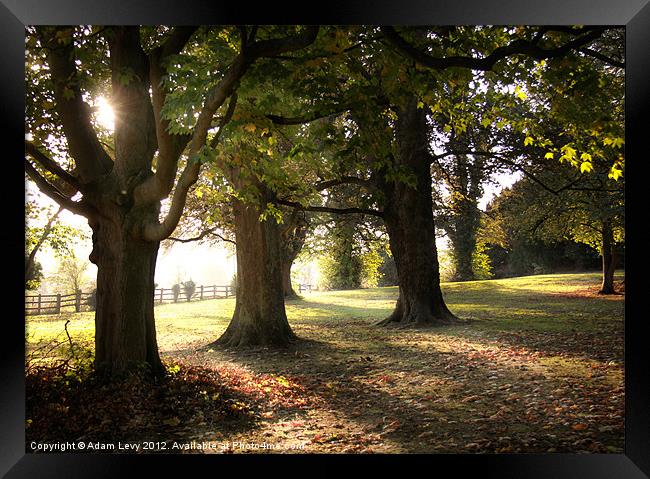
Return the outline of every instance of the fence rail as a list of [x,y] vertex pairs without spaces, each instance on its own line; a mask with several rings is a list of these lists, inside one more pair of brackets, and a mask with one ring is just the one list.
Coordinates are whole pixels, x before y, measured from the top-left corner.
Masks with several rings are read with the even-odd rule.
[[[60,314],[63,310],[77,312],[94,310],[95,304],[95,293],[78,291],[77,293],[67,294],[53,294],[25,295],[25,311],[27,315]],[[154,293],[154,305],[167,303],[221,299],[235,296],[235,288],[229,285],[197,285],[189,298],[187,292],[181,287],[179,291],[172,288],[155,288]],[[299,284],[299,292],[312,291],[312,286]]]
[[67,294],[54,294],[48,295],[44,294],[34,295],[25,295],[25,306],[26,314],[59,314],[64,308],[67,310],[73,310],[77,312],[91,310],[93,304],[91,299],[95,295],[91,292],[85,292],[78,291],[77,293]]

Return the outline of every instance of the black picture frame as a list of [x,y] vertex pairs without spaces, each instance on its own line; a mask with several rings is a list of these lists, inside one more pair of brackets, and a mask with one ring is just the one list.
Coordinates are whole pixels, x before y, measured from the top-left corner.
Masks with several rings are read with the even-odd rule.
[[[316,459],[327,465],[346,466],[351,463],[402,472],[416,459],[427,473],[461,475],[471,470],[482,477],[519,478],[650,478],[650,367],[643,326],[644,272],[648,271],[644,250],[650,237],[643,225],[648,215],[643,204],[644,160],[648,148],[644,139],[646,112],[650,106],[650,0],[548,0],[544,1],[490,0],[445,0],[437,2],[420,0],[346,2],[339,0],[318,5],[282,6],[274,2],[245,5],[232,2],[202,2],[198,0],[146,0],[137,2],[62,0],[0,0],[0,46],[2,65],[0,72],[4,142],[5,181],[2,188],[8,195],[4,226],[0,231],[6,257],[12,258],[15,269],[6,269],[5,297],[12,305],[5,313],[0,336],[3,343],[0,353],[0,472],[10,478],[35,477],[117,477],[150,473],[152,467],[169,472],[171,463],[180,464],[191,474],[199,474],[192,468],[197,464],[205,466],[211,475],[224,474],[223,465],[236,465],[240,474],[252,467],[275,466],[308,473],[310,469],[301,469]],[[341,456],[334,458],[318,456],[209,456],[37,454],[25,454],[24,326],[23,293],[19,280],[21,273],[19,250],[23,248],[24,209],[16,198],[24,192],[22,165],[24,102],[24,25],[36,24],[234,24],[239,23],[292,24],[601,24],[626,26],[626,240],[625,375],[626,401],[625,452],[621,454],[537,454],[382,456]]]

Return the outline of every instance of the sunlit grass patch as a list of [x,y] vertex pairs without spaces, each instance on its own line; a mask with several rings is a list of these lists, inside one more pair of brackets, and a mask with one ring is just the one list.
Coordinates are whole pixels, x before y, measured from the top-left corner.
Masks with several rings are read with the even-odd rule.
[[[510,331],[527,330],[546,331],[596,330],[613,322],[622,326],[624,306],[623,295],[618,302],[598,297],[579,299],[567,298],[557,294],[585,287],[597,287],[599,279],[598,273],[543,275],[508,279],[457,283],[442,283],[443,293],[450,309],[460,317],[473,319],[471,328]],[[334,335],[338,326],[347,328],[357,324],[360,342],[368,339],[366,331],[373,329],[373,323],[387,317],[394,307],[398,292],[397,286],[359,290],[333,291],[305,293],[301,299],[287,301],[286,308],[289,321],[299,333],[318,336],[328,327]],[[173,303],[156,306],[155,310],[158,338],[162,350],[174,349],[185,343],[212,342],[226,329],[234,310],[235,298]],[[73,339],[88,342],[94,340],[94,316],[91,312],[54,315],[28,316],[26,322],[27,343],[30,347],[65,336],[64,325],[68,319],[68,332]],[[444,335],[455,335],[458,328],[442,328],[439,332]]]
[[[215,373],[233,394],[233,408],[245,403],[254,414],[254,421],[237,432],[218,422],[203,425],[199,409],[192,417],[176,412],[163,420],[169,423],[188,420],[168,428],[169,434],[180,434],[188,440],[227,441],[271,441],[281,444],[307,444],[309,452],[520,452],[566,451],[621,452],[623,432],[623,328],[624,294],[613,300],[592,294],[573,298],[566,293],[581,289],[597,290],[598,274],[570,274],[442,284],[443,292],[450,309],[459,316],[474,319],[470,323],[417,330],[395,330],[374,325],[391,313],[398,295],[397,287],[305,293],[301,299],[286,301],[288,321],[301,341],[286,349],[255,348],[247,351],[202,348],[218,338],[228,325],[235,306],[235,298],[159,305],[155,309],[158,343],[163,359],[174,367],[175,363],[196,366]],[[28,351],[58,341],[61,356],[70,352],[64,327],[67,320],[71,341],[92,346],[95,322],[92,313],[28,317],[26,331]],[[202,405],[205,387],[195,390],[191,399]]]

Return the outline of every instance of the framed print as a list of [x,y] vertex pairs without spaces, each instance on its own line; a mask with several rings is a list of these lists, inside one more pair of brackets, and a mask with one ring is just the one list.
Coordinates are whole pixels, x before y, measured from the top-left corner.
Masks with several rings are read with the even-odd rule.
[[[2,361],[0,470],[8,477],[112,477],[124,471],[143,475],[152,465],[198,463],[217,474],[222,466],[287,468],[297,459],[307,473],[316,461],[346,467],[355,463],[397,470],[413,462],[434,472],[442,467],[492,477],[650,478],[650,391],[642,305],[646,283],[645,118],[649,103],[650,6],[646,0],[519,2],[339,2],[297,9],[184,1],[107,2],[1,0],[3,123],[6,141],[6,225],[1,234],[12,265],[7,271]],[[20,247],[39,248],[59,223],[55,207],[34,199],[26,180],[63,206],[88,220],[83,227],[95,279],[92,285],[20,293],[16,260]],[[58,345],[75,356],[53,373],[28,360],[52,328],[48,313],[57,314]],[[222,245],[220,277],[183,263],[204,263],[204,253],[189,254],[209,234]],[[59,268],[77,253],[64,245],[77,231],[64,221],[53,244]],[[513,244],[525,244],[520,229],[547,235],[517,257],[528,267],[515,274]],[[138,369],[152,373],[151,389],[128,381],[116,389],[112,379]],[[170,239],[189,255],[162,266],[162,242]],[[462,262],[459,218],[471,217],[476,225]],[[86,366],[108,381],[90,392],[82,387]],[[84,430],[68,410],[103,417]],[[569,268],[585,262],[601,272],[581,276]],[[44,211],[39,228],[30,230],[29,211]],[[624,271],[615,272],[616,244],[624,251]],[[473,205],[479,217],[458,205],[473,193]],[[26,283],[36,272],[26,249]],[[491,178],[508,178],[485,197]],[[567,268],[559,283],[552,283],[556,265]],[[589,300],[589,308],[571,313],[574,304]],[[425,149],[426,167],[412,160]],[[204,335],[217,324],[221,332],[208,340]],[[224,426],[210,417],[238,418]],[[483,170],[474,193],[468,185]],[[544,248],[553,241],[569,250]],[[563,326],[553,320],[571,316]]]

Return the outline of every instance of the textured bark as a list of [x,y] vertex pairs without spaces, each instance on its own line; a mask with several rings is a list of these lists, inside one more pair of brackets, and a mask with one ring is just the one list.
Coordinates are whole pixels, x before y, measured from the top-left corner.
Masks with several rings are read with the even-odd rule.
[[603,274],[601,286],[599,294],[615,294],[616,292],[614,286],[614,274],[618,260],[618,256],[614,249],[614,239],[612,226],[610,221],[603,221],[601,232],[602,238],[601,252],[602,260],[602,274]]
[[383,188],[386,199],[384,215],[389,236],[391,252],[395,260],[399,282],[399,297],[394,312],[380,324],[422,325],[445,324],[458,320],[448,309],[444,301],[440,287],[439,266],[436,247],[434,222],[432,210],[431,179],[429,166],[428,141],[426,133],[426,118],[423,110],[416,107],[416,101],[412,99],[406,107],[399,112],[397,124],[398,156],[396,160],[400,166],[405,166],[416,177],[417,183],[415,188],[402,181],[384,182]]
[[[282,259],[280,227],[272,217],[263,222],[259,220],[260,210],[255,205],[245,204],[238,200],[233,200],[233,208],[236,240],[237,272],[237,290],[235,312],[225,333],[213,344],[228,347],[269,346],[286,346],[296,338],[289,325],[286,315],[284,303],[284,293],[282,279]],[[266,190],[261,185],[259,189]]]
[[291,279],[291,268],[296,258],[302,249],[306,238],[309,225],[309,221],[303,211],[293,210],[287,217],[281,231],[282,270],[282,281],[284,296],[286,298],[297,298],[298,296],[292,286]]
[[[26,170],[41,189],[65,207],[87,217],[93,230],[93,251],[89,259],[98,266],[96,324],[96,367],[113,375],[146,364],[156,375],[164,371],[157,349],[153,310],[154,276],[159,242],[173,232],[181,216],[189,189],[197,180],[200,169],[200,162],[188,161],[175,186],[169,210],[163,221],[159,220],[160,201],[171,193],[180,155],[189,144],[188,158],[194,157],[205,145],[208,132],[214,125],[214,115],[228,98],[232,98],[241,78],[256,60],[266,56],[270,57],[302,48],[312,43],[318,34],[318,27],[307,27],[297,34],[268,40],[254,41],[254,35],[243,35],[241,49],[219,81],[206,92],[202,107],[191,135],[173,135],[160,115],[167,93],[162,77],[165,73],[165,58],[180,52],[197,27],[178,27],[173,29],[162,44],[148,54],[142,49],[139,26],[105,28],[105,39],[108,43],[112,90],[111,100],[115,113],[114,152],[111,156],[105,151],[92,126],[90,107],[85,103],[75,59],[75,42],[71,40],[72,30],[68,27],[39,27],[39,33],[48,51],[48,64],[51,75],[57,115],[61,122],[68,146],[68,153],[75,159],[75,172],[68,173],[26,146],[26,150],[36,162],[82,193],[82,200],[76,201],[43,178],[26,157]],[[253,304],[256,299],[261,303],[260,309],[265,320],[279,310],[287,327],[283,303],[279,303],[262,288],[255,292],[254,275],[259,273],[265,283],[272,276],[281,293],[280,267],[273,269],[277,277],[255,269],[256,246],[276,259],[278,244],[261,244],[273,235],[254,230],[258,240],[241,253],[243,298],[237,304],[239,324],[256,315]],[[240,216],[241,229],[245,243],[247,234],[253,230],[247,215]],[[240,343],[253,335],[243,326]],[[157,150],[156,173],[152,172],[153,159]],[[229,119],[233,111],[230,107],[224,120]],[[282,329],[281,336],[286,339],[290,335]]]
[[121,205],[109,200],[122,194],[108,190],[106,194],[88,198],[101,208],[102,214],[90,222],[93,232],[93,250],[89,259],[98,266],[95,324],[96,328],[95,339],[95,362],[97,370],[113,375],[128,371],[144,364],[157,376],[164,371],[158,352],[154,318],[154,278],[159,242],[143,241],[138,234],[144,222],[157,219],[158,209],[152,205],[144,209],[134,209],[128,202]]
[[475,221],[475,205],[471,204],[468,200],[463,200],[463,204],[458,206],[457,215],[454,219],[454,229],[453,233],[449,235],[452,244],[454,265],[455,272],[454,276],[454,280],[459,281],[470,281],[475,279],[473,267],[473,254],[476,247],[476,242],[477,222]]
[[293,263],[292,261],[282,260],[282,276],[283,294],[285,298],[289,299],[293,299],[298,298],[298,295],[293,288],[291,278],[291,268]]
[[[453,162],[447,173],[448,185],[452,192],[450,203],[451,216],[442,226],[446,231],[450,239],[453,253],[454,271],[454,281],[467,281],[475,279],[473,264],[473,255],[476,248],[476,237],[480,222],[480,212],[478,208],[478,201],[482,194],[482,187],[481,183],[484,177],[483,162],[481,158],[471,158],[463,154],[458,154],[453,157]],[[460,151],[469,149],[470,145],[468,136],[462,135],[454,136],[450,141],[449,147]]]

